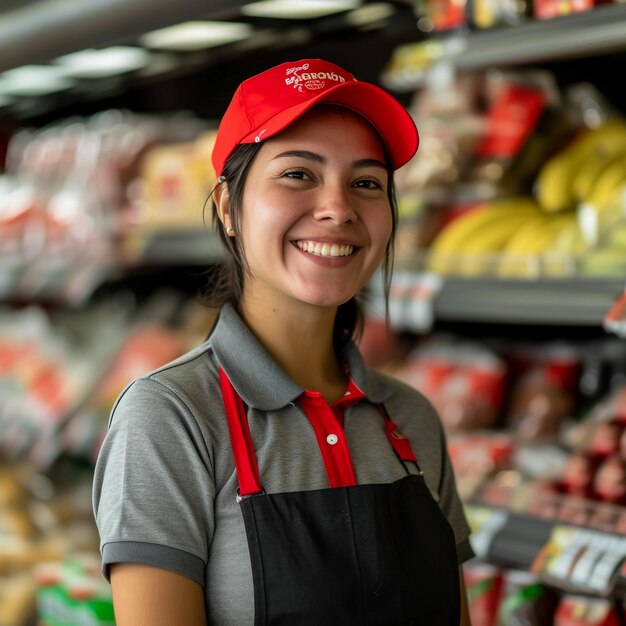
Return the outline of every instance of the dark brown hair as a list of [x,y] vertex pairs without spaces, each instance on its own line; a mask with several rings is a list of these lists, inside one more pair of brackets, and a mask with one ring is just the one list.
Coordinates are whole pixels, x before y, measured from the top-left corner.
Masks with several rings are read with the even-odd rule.
[[[212,221],[225,250],[224,260],[217,272],[210,281],[208,292],[205,301],[210,306],[218,308],[229,301],[236,307],[242,297],[244,278],[250,274],[240,237],[228,237],[220,220],[215,203],[212,198]],[[229,198],[229,208],[232,225],[236,233],[241,233],[243,198],[245,185],[250,168],[262,144],[240,144],[227,159],[222,174],[224,181],[228,186]],[[360,293],[338,307],[334,328],[333,341],[338,355],[350,339],[358,335],[362,327],[363,314],[361,300],[366,299],[366,293]],[[383,279],[386,315],[388,315],[388,301],[393,265],[394,242],[398,212],[393,175],[393,171],[389,166],[387,193],[392,212],[392,230],[382,262]]]

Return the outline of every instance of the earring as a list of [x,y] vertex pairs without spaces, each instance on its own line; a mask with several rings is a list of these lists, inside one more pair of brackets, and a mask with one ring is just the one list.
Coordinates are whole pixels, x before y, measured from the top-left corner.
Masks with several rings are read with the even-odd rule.
[[218,184],[222,184],[222,183],[226,182],[226,178],[223,176],[219,176],[217,179]]
[[235,232],[233,228],[232,227],[228,227],[226,230],[228,236],[234,236],[235,234]]

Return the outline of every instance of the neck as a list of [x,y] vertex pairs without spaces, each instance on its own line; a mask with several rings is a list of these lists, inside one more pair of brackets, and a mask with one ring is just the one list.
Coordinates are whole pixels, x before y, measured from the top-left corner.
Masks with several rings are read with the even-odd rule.
[[268,306],[252,297],[244,295],[239,306],[240,314],[255,336],[281,368],[298,384],[306,389],[320,391],[330,403],[342,395],[347,381],[345,373],[339,363],[333,347],[333,330],[337,308],[316,306],[300,302],[278,302]]

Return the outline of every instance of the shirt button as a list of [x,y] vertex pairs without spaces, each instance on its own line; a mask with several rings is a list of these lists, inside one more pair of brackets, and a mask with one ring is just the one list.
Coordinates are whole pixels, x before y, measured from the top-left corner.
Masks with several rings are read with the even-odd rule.
[[337,444],[339,439],[337,435],[335,434],[329,434],[326,439],[326,440],[329,445],[333,445]]

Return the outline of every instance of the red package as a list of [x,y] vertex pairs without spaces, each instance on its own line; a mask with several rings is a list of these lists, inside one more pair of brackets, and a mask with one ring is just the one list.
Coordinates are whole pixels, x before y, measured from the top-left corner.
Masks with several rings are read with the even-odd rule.
[[626,505],[626,461],[621,456],[616,454],[607,458],[601,463],[595,475],[593,484],[594,496],[599,500],[615,504]]
[[592,598],[572,595],[566,595],[561,598],[556,610],[554,620],[554,626],[619,626],[619,620],[609,601],[605,599]]
[[606,0],[535,0],[534,5],[534,14],[537,19],[551,19],[559,16],[564,15],[592,10],[595,6],[606,3]]
[[482,563],[465,564],[463,569],[468,598],[468,608],[473,626],[496,626],[498,611],[501,600],[504,581],[502,571],[494,566]]

